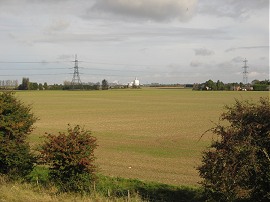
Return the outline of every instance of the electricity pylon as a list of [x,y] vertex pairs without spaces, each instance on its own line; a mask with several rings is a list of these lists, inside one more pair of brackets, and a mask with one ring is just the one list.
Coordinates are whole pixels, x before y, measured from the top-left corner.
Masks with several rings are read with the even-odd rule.
[[73,90],[75,87],[76,86],[81,86],[83,90],[83,87],[82,83],[80,79],[79,71],[78,62],[79,62],[77,58],[77,55],[75,55],[75,57],[74,64],[75,62],[74,69],[73,78],[71,83],[72,87]]

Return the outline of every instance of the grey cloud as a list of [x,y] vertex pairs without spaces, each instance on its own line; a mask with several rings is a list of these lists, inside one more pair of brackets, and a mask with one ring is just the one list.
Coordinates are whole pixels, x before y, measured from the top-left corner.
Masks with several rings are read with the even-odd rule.
[[239,63],[244,61],[244,58],[240,56],[234,58],[233,57],[232,62]]
[[74,55],[68,54],[61,54],[63,55],[59,55],[57,58],[57,59],[62,60],[70,60],[74,59]]
[[269,57],[260,57],[260,60],[269,60]]
[[58,19],[54,20],[47,28],[46,26],[46,30],[51,31],[61,31],[65,30],[70,26],[70,22],[69,22],[65,20]]
[[225,52],[236,51],[236,50],[245,49],[266,49],[267,48],[268,50],[269,46],[247,46],[245,47],[235,47],[225,50]]
[[199,12],[203,13],[210,14],[222,17],[241,18],[245,18],[249,16],[251,11],[264,8],[267,9],[269,8],[269,0],[223,0],[219,1],[215,0],[202,0],[200,1],[199,2]]
[[194,67],[198,67],[203,65],[203,63],[196,61],[191,61],[190,66]]
[[150,0],[136,0],[132,1],[122,0],[97,0],[94,5],[92,10],[104,13],[108,13],[113,14],[119,16],[123,16],[131,18],[144,19],[156,21],[164,21],[174,19],[178,19],[181,21],[186,21],[192,17],[195,11],[197,3],[197,0]]
[[94,35],[96,34],[85,34],[65,33],[54,32],[48,33],[44,32],[44,34],[39,36],[35,35],[28,35],[14,36],[14,40],[15,40],[19,43],[29,46],[33,46],[34,44],[43,43],[61,44],[69,43],[73,43],[84,42],[82,43],[89,42],[117,42],[122,40],[123,39],[119,36],[113,36],[102,34]]
[[12,39],[16,39],[16,35],[15,34],[10,32],[9,34],[8,32],[8,36]]
[[55,34],[40,36],[42,37],[33,38],[32,42],[37,43],[41,43],[45,42],[52,43],[71,42],[99,42],[118,41],[122,40],[121,37],[116,36],[104,35],[100,35],[82,34],[74,34],[70,33],[72,34]]
[[[238,68],[238,65],[233,63],[230,61],[225,61],[223,62],[222,62],[218,64],[217,63],[217,67],[219,68],[219,70],[227,71],[225,70],[232,70],[236,68]],[[241,66],[239,66],[239,70],[243,67]]]
[[[57,28],[58,23],[53,24],[56,28],[48,27],[38,36],[32,34],[26,33],[20,35],[14,35],[14,40],[18,40],[22,43],[23,42],[27,42],[27,44],[42,43],[46,42],[51,43],[62,43],[85,42],[127,42],[136,43],[143,42],[144,44],[153,42],[157,41],[160,43],[188,43],[191,39],[193,42],[195,37],[197,41],[198,40],[205,39],[222,39],[226,38],[226,34],[218,30],[212,29],[190,28],[167,28],[164,24],[164,27],[159,27],[143,28],[139,26],[133,27],[128,26],[124,26],[123,30],[110,30],[109,28],[104,30],[93,32],[88,31],[83,33],[78,33],[71,30],[70,32],[63,30],[63,32],[59,32],[60,28]],[[214,52],[209,50],[203,49],[196,50],[198,55],[207,55],[214,54]],[[64,22],[63,28],[67,26]]]
[[12,14],[17,18],[21,16],[25,17],[28,16],[33,18],[33,20],[36,16],[38,19],[41,15],[48,16],[52,15],[54,16],[73,15],[80,16],[90,8],[95,0],[76,0],[76,2],[73,0],[48,0],[44,1],[38,0],[0,0],[0,14],[7,13],[8,15]]
[[194,49],[195,53],[195,55],[206,56],[213,55],[214,53],[214,51],[208,50],[204,48],[199,48],[201,49]]
[[253,71],[248,74],[250,82],[251,81],[255,79],[262,78],[269,78],[269,74],[268,74],[264,72]]

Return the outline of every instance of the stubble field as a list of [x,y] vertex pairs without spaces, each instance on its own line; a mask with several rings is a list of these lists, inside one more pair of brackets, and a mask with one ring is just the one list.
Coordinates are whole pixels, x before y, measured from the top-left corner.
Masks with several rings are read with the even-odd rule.
[[160,182],[178,185],[196,185],[200,180],[196,168],[200,163],[201,153],[210,143],[212,138],[217,138],[209,133],[200,138],[203,133],[219,121],[219,116],[224,110],[224,105],[233,104],[235,99],[243,100],[248,99],[255,101],[262,97],[269,97],[269,92],[235,92],[231,91],[209,92],[174,89],[145,89],[136,90],[83,91],[23,91],[15,93],[24,103],[32,105],[32,111],[39,119],[35,125],[35,129],[30,136],[30,142],[33,148],[42,142],[42,137],[46,132],[53,133],[66,130],[68,123],[73,126],[78,124],[91,131],[98,141],[99,146],[96,151],[97,163],[100,172],[106,175]]

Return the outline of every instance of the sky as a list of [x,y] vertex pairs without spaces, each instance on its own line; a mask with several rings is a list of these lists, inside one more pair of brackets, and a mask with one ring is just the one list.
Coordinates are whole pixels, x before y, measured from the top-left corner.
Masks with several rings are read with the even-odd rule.
[[269,79],[269,0],[45,0],[0,0],[0,80],[16,80],[20,83],[23,77],[29,78],[31,82],[54,84],[73,80],[75,54],[79,62],[79,70],[81,82],[100,82],[104,79],[123,84],[132,81],[137,77],[143,84],[160,83],[165,84],[178,83],[182,84],[193,83],[201,83],[211,79],[215,81],[220,80],[226,83],[243,81],[243,60],[248,59],[248,81]]

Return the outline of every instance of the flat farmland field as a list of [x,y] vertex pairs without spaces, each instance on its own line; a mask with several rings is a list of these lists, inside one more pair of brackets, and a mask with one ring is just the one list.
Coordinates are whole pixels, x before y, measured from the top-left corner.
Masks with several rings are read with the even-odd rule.
[[95,153],[97,158],[96,162],[100,172],[106,175],[160,182],[178,185],[196,185],[200,180],[196,168],[200,163],[201,152],[209,146],[214,135],[208,133],[200,139],[201,135],[219,121],[219,116],[224,110],[224,105],[229,105],[234,103],[236,99],[242,100],[249,99],[256,101],[261,97],[269,97],[269,92],[205,91],[197,91],[178,89],[152,89],[145,88],[137,90],[80,91],[17,91],[16,96],[26,104],[31,104],[33,113],[39,118],[35,125],[35,129],[30,136],[30,142],[33,147],[42,142],[41,136],[48,133],[64,132],[67,128],[67,123],[73,126],[78,124],[91,131],[98,141],[99,146]]

